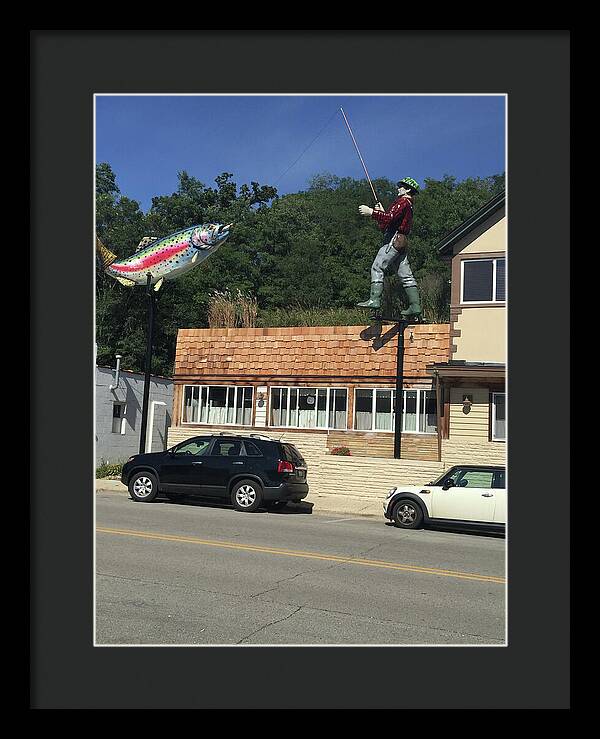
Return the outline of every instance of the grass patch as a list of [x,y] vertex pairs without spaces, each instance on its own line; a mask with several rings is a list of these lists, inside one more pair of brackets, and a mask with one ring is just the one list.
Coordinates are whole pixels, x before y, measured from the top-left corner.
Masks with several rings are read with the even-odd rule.
[[96,479],[113,478],[120,479],[122,469],[124,462],[106,462],[102,461],[100,465],[96,469]]

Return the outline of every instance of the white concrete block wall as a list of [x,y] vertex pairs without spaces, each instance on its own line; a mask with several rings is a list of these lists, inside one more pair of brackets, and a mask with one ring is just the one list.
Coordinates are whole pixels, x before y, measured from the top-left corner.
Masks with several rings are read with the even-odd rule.
[[[120,371],[119,389],[111,390],[110,386],[115,382],[115,371],[109,368],[96,367],[95,399],[96,403],[96,427],[95,431],[96,451],[96,465],[103,461],[118,462],[138,453],[139,445],[144,378],[143,374]],[[165,402],[167,406],[156,406],[152,434],[152,451],[158,451],[166,448],[168,430],[171,420],[173,397],[173,384],[170,379],[153,376],[151,380],[149,397],[150,403],[154,400]],[[125,434],[112,433],[113,407],[114,402],[126,402]]]
[[471,438],[462,437],[460,438],[451,438],[443,441],[442,446],[442,459],[445,466],[448,467],[459,464],[488,464],[505,465],[507,460],[507,450],[505,442],[493,442]]

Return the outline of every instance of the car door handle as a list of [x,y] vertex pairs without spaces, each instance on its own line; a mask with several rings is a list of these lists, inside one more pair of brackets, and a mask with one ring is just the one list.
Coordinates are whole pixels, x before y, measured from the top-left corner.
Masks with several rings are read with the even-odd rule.
[[191,463],[194,465],[201,465],[204,463],[201,461],[195,461]]
[[480,497],[493,497],[493,494],[489,493],[485,493]]
[[245,463],[242,461],[235,461],[231,464],[242,465]]

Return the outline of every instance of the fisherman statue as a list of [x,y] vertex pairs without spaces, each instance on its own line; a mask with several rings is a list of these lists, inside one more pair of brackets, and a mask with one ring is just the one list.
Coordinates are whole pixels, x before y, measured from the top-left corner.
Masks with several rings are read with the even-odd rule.
[[370,299],[357,305],[379,312],[384,286],[384,273],[390,266],[396,270],[409,301],[408,308],[400,312],[403,318],[418,318],[421,313],[420,299],[416,281],[412,273],[407,254],[408,240],[413,218],[413,198],[419,190],[419,185],[412,177],[407,177],[397,182],[397,198],[386,212],[379,201],[374,208],[364,205],[359,205],[359,213],[364,216],[372,217],[384,233],[385,241],[374,259],[371,269]]

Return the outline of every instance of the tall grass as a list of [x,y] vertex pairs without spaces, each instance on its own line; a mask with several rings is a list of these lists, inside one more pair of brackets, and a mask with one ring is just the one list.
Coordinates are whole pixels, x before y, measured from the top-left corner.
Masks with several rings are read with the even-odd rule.
[[208,323],[210,328],[233,328],[237,327],[252,328],[256,326],[258,308],[256,298],[249,294],[244,294],[239,290],[233,295],[227,290],[222,292],[214,291],[209,298],[208,307]]

